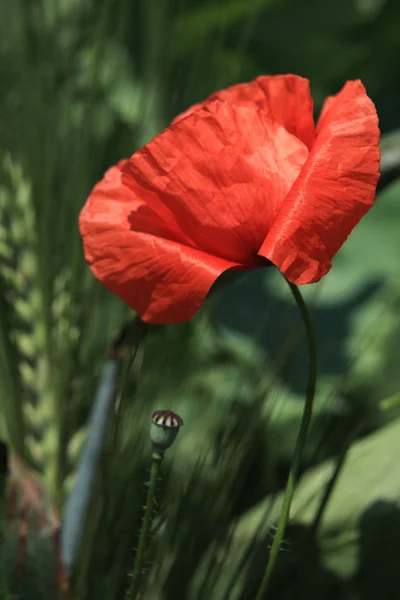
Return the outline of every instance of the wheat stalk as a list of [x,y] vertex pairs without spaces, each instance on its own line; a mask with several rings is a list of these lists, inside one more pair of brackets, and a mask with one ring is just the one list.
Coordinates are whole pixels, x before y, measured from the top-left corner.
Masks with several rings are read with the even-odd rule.
[[[70,378],[67,360],[77,349],[80,335],[77,318],[77,311],[72,299],[71,290],[72,281],[67,268],[63,269],[54,280],[51,292],[51,313],[49,317],[45,314],[44,302],[39,273],[38,256],[37,216],[34,209],[31,186],[25,178],[20,166],[7,157],[2,164],[2,184],[0,192],[0,276],[6,301],[10,311],[9,318],[3,326],[8,328],[9,336],[16,351],[16,356],[5,357],[4,353],[0,360],[16,361],[15,389],[19,390],[18,397],[10,397],[6,406],[19,405],[22,414],[24,446],[35,467],[43,476],[50,490],[62,501],[62,489],[68,468],[66,448],[70,442],[70,460],[76,461],[76,441],[69,439],[64,422],[67,396],[80,393],[78,377]],[[82,442],[82,431],[75,432]],[[1,364],[2,369],[6,370],[9,365]],[[45,329],[50,322],[50,333]],[[50,347],[46,342],[50,338]]]

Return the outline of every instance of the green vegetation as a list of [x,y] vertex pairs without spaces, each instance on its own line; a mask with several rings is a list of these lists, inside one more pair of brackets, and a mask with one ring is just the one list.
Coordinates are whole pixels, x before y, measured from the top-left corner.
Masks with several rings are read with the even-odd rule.
[[[383,133],[382,177],[377,202],[340,251],[327,278],[304,291],[314,319],[319,355],[319,381],[311,431],[305,450],[289,528],[268,597],[280,600],[398,599],[400,473],[398,467],[400,399],[400,235],[400,71],[399,1],[395,0],[141,0],[0,0],[0,437],[11,449],[6,508],[0,511],[6,536],[2,548],[10,593],[21,600],[122,600],[128,588],[142,518],[151,458],[149,431],[153,409],[171,409],[182,416],[185,426],[163,462],[141,596],[142,600],[254,600],[260,585],[279,512],[304,403],[307,369],[307,347],[302,323],[284,280],[271,270],[249,274],[212,297],[192,322],[142,331],[133,314],[95,280],[84,262],[76,218],[91,188],[111,164],[131,154],[190,105],[223,86],[265,74],[292,72],[310,78],[317,113],[327,95],[338,92],[346,79],[361,78],[378,109]],[[88,492],[88,510],[82,521],[68,521],[68,528],[79,525],[80,540],[69,586],[61,559],[60,528],[78,481],[81,496]],[[112,399],[105,421],[93,409],[100,397]],[[323,494],[337,465],[338,478],[322,511]],[[98,462],[83,460],[90,440]],[[114,336],[125,324],[125,336],[114,345]]]

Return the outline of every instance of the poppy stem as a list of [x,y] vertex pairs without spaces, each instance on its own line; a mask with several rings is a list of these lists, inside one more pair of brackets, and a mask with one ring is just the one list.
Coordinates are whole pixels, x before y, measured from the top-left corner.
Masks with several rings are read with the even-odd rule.
[[153,452],[152,457],[152,463],[146,503],[145,512],[141,529],[135,563],[134,566],[131,585],[127,595],[127,600],[136,600],[140,588],[144,561],[153,515],[153,510],[157,480],[163,456],[160,452]]
[[304,408],[301,422],[297,438],[291,467],[283,499],[282,508],[278,524],[271,548],[267,565],[256,599],[261,600],[265,598],[277,560],[289,518],[291,503],[293,498],[301,464],[301,456],[306,440],[309,427],[311,420],[315,393],[317,374],[317,352],[315,334],[311,316],[306,304],[297,286],[289,282],[288,283],[303,320],[307,334],[309,354],[308,374],[308,378]]

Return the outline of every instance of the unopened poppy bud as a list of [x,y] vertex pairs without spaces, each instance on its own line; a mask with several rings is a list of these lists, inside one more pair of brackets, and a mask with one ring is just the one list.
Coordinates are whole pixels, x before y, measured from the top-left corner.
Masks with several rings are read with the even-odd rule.
[[152,418],[151,432],[150,433],[154,452],[162,456],[166,449],[170,447],[174,441],[181,426],[183,426],[183,421],[180,416],[168,410],[158,410],[153,413]]

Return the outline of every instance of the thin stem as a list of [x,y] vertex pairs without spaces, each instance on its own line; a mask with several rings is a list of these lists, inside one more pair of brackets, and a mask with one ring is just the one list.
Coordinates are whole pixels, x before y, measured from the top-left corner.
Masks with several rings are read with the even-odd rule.
[[133,572],[131,585],[127,596],[127,600],[135,600],[140,589],[144,561],[153,515],[153,508],[156,488],[156,484],[163,456],[155,451],[152,456],[152,463],[145,512],[140,533],[138,548]]
[[61,541],[63,561],[70,575],[74,566],[90,508],[99,468],[104,441],[115,395],[120,366],[118,358],[111,358],[107,363],[104,368],[94,402],[92,414],[90,418],[89,430],[86,443],[78,462],[74,485],[66,503],[64,512]]
[[301,455],[304,448],[309,427],[311,421],[317,374],[317,353],[315,335],[311,317],[306,304],[297,286],[289,282],[288,283],[298,307],[304,323],[307,335],[309,352],[308,379],[306,392],[306,396],[302,418],[295,447],[293,459],[284,495],[282,508],[277,528],[270,552],[269,558],[263,578],[257,595],[255,600],[263,600],[266,595],[276,563],[289,518],[291,503],[293,498],[301,464]]

